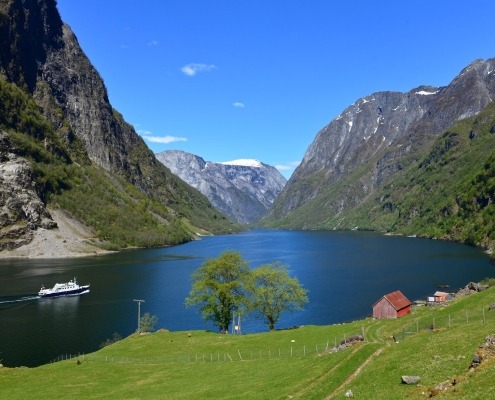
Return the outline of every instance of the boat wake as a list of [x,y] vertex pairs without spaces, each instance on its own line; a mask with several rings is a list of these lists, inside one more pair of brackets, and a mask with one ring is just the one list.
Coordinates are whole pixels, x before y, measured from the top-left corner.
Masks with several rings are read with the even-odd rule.
[[40,296],[36,295],[30,295],[28,296],[17,297],[11,298],[0,298],[0,305],[3,304],[9,304],[23,302],[31,301],[36,300],[40,298]]

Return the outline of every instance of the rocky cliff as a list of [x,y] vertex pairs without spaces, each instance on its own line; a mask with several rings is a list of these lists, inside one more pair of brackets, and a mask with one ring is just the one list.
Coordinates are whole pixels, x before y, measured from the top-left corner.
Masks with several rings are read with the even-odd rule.
[[412,163],[416,162],[432,145],[442,132],[457,121],[477,114],[491,102],[495,93],[495,59],[485,60],[476,60],[463,70],[448,86],[439,88],[422,86],[405,93],[393,92],[379,92],[359,99],[321,130],[307,150],[303,160],[274,204],[267,223],[273,225],[304,228],[324,227],[329,228],[349,228],[344,220],[339,220],[339,215],[358,206],[387,181]]
[[[72,130],[66,135],[74,135],[81,139],[89,158],[107,170],[117,172],[125,176],[144,190],[154,194],[159,189],[152,175],[143,176],[143,169],[154,168],[166,173],[131,126],[125,123],[121,116],[114,110],[109,102],[106,88],[102,79],[80,47],[76,37],[68,26],[62,22],[58,13],[55,0],[1,0],[2,8],[6,10],[0,24],[0,73],[7,81],[15,83],[33,96],[49,121],[57,128],[66,120]],[[144,152],[138,162],[132,156],[138,152]]]
[[[160,163],[135,131],[110,104],[103,81],[80,47],[76,37],[69,27],[62,22],[54,0],[0,0],[0,80],[10,83],[30,97],[24,104],[35,100],[36,110],[29,111],[36,114],[36,119],[27,113],[12,114],[15,104],[5,102],[0,109],[3,113],[11,112],[8,118],[0,115],[0,126],[3,130],[2,163],[13,162],[17,171],[22,167],[24,179],[17,180],[17,190],[7,190],[8,181],[4,177],[0,207],[19,203],[17,193],[35,191],[42,203],[37,205],[40,217],[32,218],[24,211],[20,214],[10,211],[9,224],[2,220],[2,225],[13,225],[12,215],[17,215],[17,225],[36,227],[41,219],[50,219],[49,213],[44,209],[51,188],[40,185],[34,187],[34,179],[28,179],[27,167],[38,160],[31,154],[32,161],[26,164],[19,157],[30,152],[25,149],[19,155],[19,149],[5,138],[12,136],[12,132],[21,133],[17,136],[17,143],[26,141],[21,135],[27,135],[35,144],[43,147],[69,166],[75,162],[99,165],[111,178],[112,173],[133,185],[148,198],[170,208],[170,212],[165,221],[161,215],[159,221],[169,224],[178,217],[185,217],[194,225],[207,231],[229,231],[233,225],[223,228],[218,225],[218,217],[205,197],[185,184]],[[32,125],[35,119],[37,124],[44,125],[42,131]],[[40,122],[37,113],[41,113],[44,122]],[[48,138],[47,131],[54,133],[54,137]],[[9,93],[3,92],[4,98],[11,98]],[[15,168],[6,164],[1,168]],[[10,90],[9,86],[1,86],[6,90]]]
[[239,160],[231,162],[221,163],[206,161],[200,157],[183,151],[171,150],[156,154],[157,159],[169,168],[173,173],[208,197],[215,207],[239,223],[248,224],[255,222],[265,215],[286,182],[285,178],[273,167],[255,160]]
[[30,242],[32,238],[32,233],[38,226],[47,229],[53,229],[56,225],[36,191],[31,164],[25,159],[11,152],[12,146],[6,133],[0,131],[0,250],[16,248]]

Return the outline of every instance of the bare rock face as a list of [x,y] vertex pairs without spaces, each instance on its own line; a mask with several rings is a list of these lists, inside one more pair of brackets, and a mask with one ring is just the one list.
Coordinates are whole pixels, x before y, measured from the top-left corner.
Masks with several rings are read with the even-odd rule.
[[[65,121],[70,125],[67,135],[75,135],[83,144],[84,150],[90,160],[107,170],[117,174],[138,187],[142,192],[165,203],[174,197],[173,188],[176,184],[176,179],[156,159],[141,137],[136,132],[110,104],[106,88],[101,77],[81,48],[76,37],[68,25],[63,23],[57,9],[55,0],[0,0],[0,76],[20,87],[35,98],[45,117],[58,130]],[[55,114],[61,113],[63,119]]]
[[40,227],[47,229],[51,229],[56,227],[56,223],[52,220],[50,213],[46,210],[45,205],[38,196],[33,183],[32,169],[28,161],[11,153],[5,151],[6,148],[5,143],[7,139],[4,133],[0,133],[0,250],[16,248],[28,243],[32,240],[32,231]]
[[[191,224],[207,231],[220,232],[225,231],[232,226],[218,216],[204,196],[184,183],[159,162],[140,136],[110,104],[106,88],[101,77],[81,48],[76,37],[68,25],[64,24],[59,15],[56,0],[0,0],[0,79],[15,88],[32,102],[30,112],[38,112],[37,121],[42,120],[56,139],[57,146],[44,142],[45,149],[68,164],[75,162],[96,164],[111,175],[116,175],[135,187],[147,197],[169,208],[169,213],[164,220],[177,221],[181,215],[187,215]],[[29,152],[16,151],[8,140],[4,140],[1,158],[2,178],[0,184],[2,217],[2,235],[15,237],[17,232],[21,241],[29,239],[29,230],[40,226],[48,228],[54,225],[45,209],[45,189],[37,185],[39,197],[35,193],[32,176],[29,172],[29,164],[13,157],[14,154],[30,157]],[[17,140],[24,134],[41,143],[44,138],[37,133],[30,122],[29,115],[18,118],[11,112],[6,119],[0,118],[0,129],[17,136]],[[180,216],[174,208],[183,205]],[[184,232],[190,229],[183,225]]]
[[337,194],[324,200],[330,215],[337,215],[344,210],[352,209],[373,193],[375,187],[382,185],[386,180],[401,170],[406,159],[428,147],[442,131],[460,120],[477,114],[491,102],[495,95],[495,59],[476,60],[463,70],[448,86],[437,88],[429,86],[421,86],[405,93],[395,92],[378,92],[357,100],[326,126],[320,130],[306,152],[302,162],[295,171],[275,203],[271,213],[275,219],[280,219],[298,210],[344,179],[349,179],[344,188],[334,190]]
[[285,184],[285,178],[273,167],[255,160],[241,160],[223,163],[209,162],[198,156],[186,152],[175,150],[170,150],[156,154],[157,159],[170,169],[173,173],[208,197],[212,204],[226,215],[238,222],[244,224],[252,223],[264,216]]

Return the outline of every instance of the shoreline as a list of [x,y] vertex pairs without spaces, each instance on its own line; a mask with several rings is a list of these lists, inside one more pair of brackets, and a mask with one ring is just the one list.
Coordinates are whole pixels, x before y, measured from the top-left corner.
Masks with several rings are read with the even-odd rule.
[[54,221],[57,223],[57,228],[49,229],[39,228],[33,232],[33,238],[31,242],[18,248],[11,250],[5,250],[0,252],[0,259],[32,259],[71,258],[93,256],[115,253],[112,251],[104,250],[94,245],[91,241],[95,238],[92,229],[67,215],[65,212],[59,209],[51,209],[50,212]]
[[[72,258],[96,256],[110,254],[122,251],[131,250],[137,248],[130,248],[122,249],[117,251],[105,250],[93,244],[92,240],[98,240],[94,234],[94,230],[73,218],[61,209],[50,209],[53,221],[57,223],[57,227],[52,229],[39,228],[33,232],[33,238],[31,242],[15,249],[0,251],[0,259],[31,259]],[[415,235],[407,236],[400,233],[372,231],[383,236],[399,236],[413,238],[419,238],[433,240],[439,240],[436,238],[424,237]],[[494,253],[493,249],[479,246],[473,246],[480,249],[492,259]],[[201,240],[202,236],[210,236],[196,232],[197,240]],[[469,246],[469,244],[458,242],[457,243]]]

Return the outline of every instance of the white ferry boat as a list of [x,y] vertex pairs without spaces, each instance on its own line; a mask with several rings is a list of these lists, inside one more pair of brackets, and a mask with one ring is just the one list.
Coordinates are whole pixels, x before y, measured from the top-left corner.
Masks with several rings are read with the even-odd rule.
[[72,295],[77,295],[81,294],[88,293],[90,285],[86,285],[80,286],[77,282],[76,278],[66,283],[57,283],[51,288],[45,288],[43,285],[38,293],[39,296],[43,298],[52,297]]

